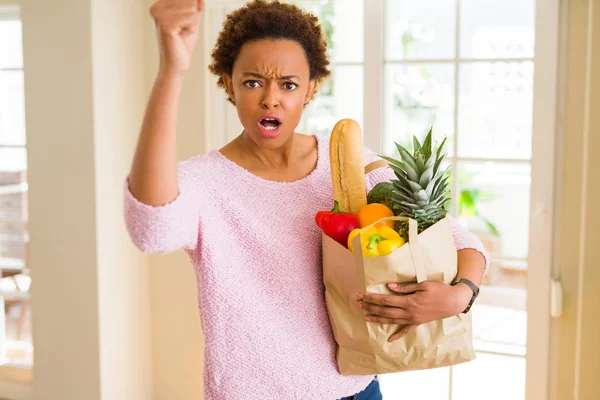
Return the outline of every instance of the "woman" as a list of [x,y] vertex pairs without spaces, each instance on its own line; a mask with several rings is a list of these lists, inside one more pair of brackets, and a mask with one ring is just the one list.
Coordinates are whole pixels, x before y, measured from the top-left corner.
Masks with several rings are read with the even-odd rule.
[[[229,14],[214,49],[211,68],[237,112],[244,131],[222,149],[176,163],[176,121],[180,92],[198,37],[203,2],[194,0],[158,0],[152,7],[160,50],[160,67],[147,108],[125,194],[126,222],[133,241],[141,250],[150,253],[165,253],[185,248],[194,266],[197,281],[199,308],[205,341],[204,399],[337,399],[342,398],[381,399],[378,381],[375,376],[342,376],[335,367],[335,344],[325,307],[320,258],[321,234],[313,219],[317,211],[331,208],[332,196],[327,139],[295,132],[306,104],[311,100],[319,83],[329,75],[325,41],[317,18],[289,4],[256,0]],[[418,324],[462,313],[473,295],[467,286],[428,282],[399,286],[396,291],[408,296],[386,296],[357,302],[377,324],[389,322],[401,312],[410,315],[407,326],[395,340]],[[454,222],[453,228],[459,254],[459,275],[479,284],[487,262],[480,242]],[[387,167],[367,174],[367,189],[394,176]],[[371,151],[365,150],[366,164],[377,159]]]

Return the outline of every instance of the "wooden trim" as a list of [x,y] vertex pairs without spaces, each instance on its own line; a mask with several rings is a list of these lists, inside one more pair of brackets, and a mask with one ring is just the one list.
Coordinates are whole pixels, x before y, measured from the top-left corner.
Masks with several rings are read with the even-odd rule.
[[552,383],[552,399],[568,399],[581,400],[597,398],[600,369],[600,310],[597,306],[600,296],[597,286],[600,276],[598,265],[600,250],[596,240],[600,235],[600,213],[596,203],[600,193],[600,159],[596,156],[600,150],[600,139],[597,133],[600,128],[600,115],[596,111],[600,105],[600,48],[600,8],[594,0],[570,0],[565,2],[567,9],[566,57],[564,105],[562,109],[564,126],[561,199],[559,236],[557,241],[559,269],[564,295],[563,315],[555,322],[554,330]]
[[[31,368],[17,366],[5,365],[0,365],[0,381],[8,381],[16,383],[28,385],[32,385],[33,381],[33,374]],[[1,391],[0,396],[2,396]]]
[[557,104],[560,0],[545,0],[536,2],[534,89],[531,169],[529,239],[527,278],[527,352],[526,375],[526,399],[549,399],[549,379],[551,320],[549,307],[550,287],[552,276],[553,251],[554,247],[553,236],[554,223],[553,212],[555,200],[555,146],[557,131]]
[[32,369],[28,368],[5,365],[0,366],[0,398],[14,400],[33,400],[33,376]]

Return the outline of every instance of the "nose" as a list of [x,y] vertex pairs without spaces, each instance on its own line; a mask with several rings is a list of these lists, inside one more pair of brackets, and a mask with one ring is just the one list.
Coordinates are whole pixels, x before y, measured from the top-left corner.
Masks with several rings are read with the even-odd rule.
[[268,83],[265,89],[261,100],[261,104],[264,109],[271,109],[275,108],[279,106],[280,96],[280,92],[278,87],[276,83]]

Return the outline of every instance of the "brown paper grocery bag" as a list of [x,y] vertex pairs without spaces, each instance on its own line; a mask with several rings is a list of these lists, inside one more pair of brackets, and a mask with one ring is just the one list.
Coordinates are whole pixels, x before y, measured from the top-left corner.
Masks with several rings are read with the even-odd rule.
[[364,321],[365,312],[356,307],[356,293],[363,292],[398,295],[387,288],[387,282],[421,282],[427,280],[451,283],[457,272],[457,253],[448,219],[444,218],[421,233],[417,235],[417,221],[404,217],[387,217],[376,222],[387,220],[409,221],[409,242],[387,256],[363,257],[360,236],[355,237],[353,241],[354,254],[326,235],[322,238],[323,254],[323,272],[326,304],[337,346],[336,357],[340,373],[344,375],[367,375],[434,368],[458,364],[475,359],[472,338],[471,313],[462,314],[418,326],[416,330],[393,342],[387,342],[388,338],[400,330],[403,325],[385,324]]

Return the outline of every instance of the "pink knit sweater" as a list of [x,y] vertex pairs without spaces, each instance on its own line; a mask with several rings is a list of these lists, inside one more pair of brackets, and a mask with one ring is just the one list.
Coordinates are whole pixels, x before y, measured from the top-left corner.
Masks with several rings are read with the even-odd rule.
[[[367,386],[374,376],[343,376],[338,371],[335,359],[335,344],[325,306],[321,262],[321,232],[313,220],[317,211],[331,209],[332,201],[328,139],[318,137],[318,161],[315,170],[309,176],[294,182],[274,182],[255,176],[229,160],[216,150],[181,162],[179,166],[179,196],[171,203],[158,207],[148,206],[136,200],[125,184],[125,218],[128,231],[135,245],[147,253],[168,253],[184,247],[191,260],[196,276],[198,305],[205,342],[204,377],[204,400],[320,399],[332,400],[355,394]],[[457,249],[473,248],[485,254],[480,241],[454,221],[452,227]],[[380,181],[395,178],[389,167],[370,172],[367,177],[368,190]],[[371,152],[365,149],[365,164],[378,158]]]

